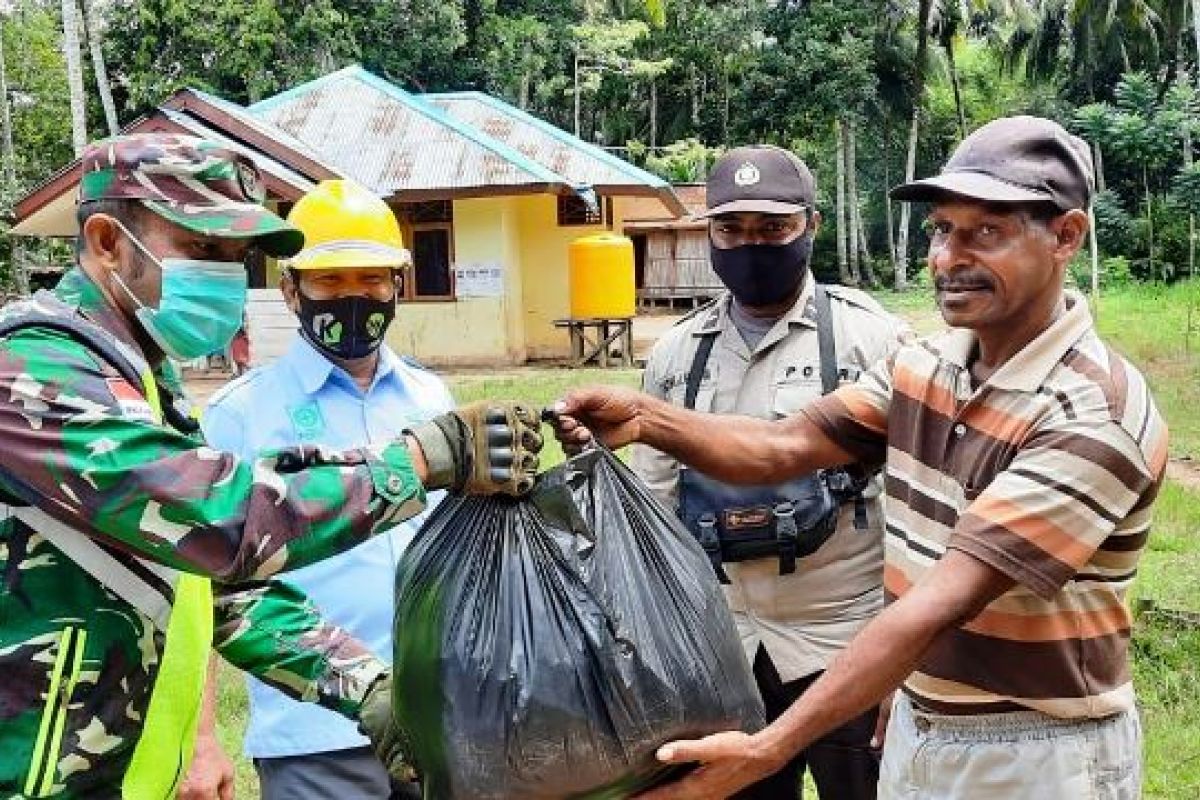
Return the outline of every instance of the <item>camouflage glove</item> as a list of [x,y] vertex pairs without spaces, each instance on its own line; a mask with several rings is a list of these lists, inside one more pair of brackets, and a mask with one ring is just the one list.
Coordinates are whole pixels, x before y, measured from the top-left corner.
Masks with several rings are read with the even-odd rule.
[[538,466],[538,455],[543,443],[539,430],[540,422],[536,413],[524,405],[502,402],[480,401],[439,416],[406,432],[415,438],[422,448],[428,467],[427,489],[448,488],[470,494],[487,495],[501,493],[517,496],[527,493],[532,487]]
[[365,695],[359,714],[359,731],[370,740],[372,749],[385,768],[394,783],[407,783],[416,780],[418,776],[416,770],[407,762],[406,745],[403,735],[394,722],[392,695],[392,676],[388,671],[376,679]]

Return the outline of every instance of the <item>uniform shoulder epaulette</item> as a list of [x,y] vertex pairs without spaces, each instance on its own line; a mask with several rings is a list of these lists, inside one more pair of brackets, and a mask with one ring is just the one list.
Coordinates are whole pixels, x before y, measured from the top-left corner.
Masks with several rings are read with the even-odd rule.
[[672,327],[676,327],[687,323],[716,308],[721,299],[721,295],[718,296],[690,311],[673,323]]
[[865,292],[859,289],[838,284],[826,284],[825,288],[830,297],[837,300],[874,314],[888,316],[889,314],[878,301]]

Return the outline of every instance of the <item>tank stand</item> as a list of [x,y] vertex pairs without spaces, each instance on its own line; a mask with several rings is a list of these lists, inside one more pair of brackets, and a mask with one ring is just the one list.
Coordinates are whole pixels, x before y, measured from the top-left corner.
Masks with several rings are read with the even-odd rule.
[[[617,365],[631,368],[634,364],[633,355],[632,317],[614,318],[559,319],[554,321],[555,327],[567,328],[570,337],[571,351],[571,367],[594,363],[603,368]],[[614,361],[610,355],[610,347],[619,340],[620,356]]]

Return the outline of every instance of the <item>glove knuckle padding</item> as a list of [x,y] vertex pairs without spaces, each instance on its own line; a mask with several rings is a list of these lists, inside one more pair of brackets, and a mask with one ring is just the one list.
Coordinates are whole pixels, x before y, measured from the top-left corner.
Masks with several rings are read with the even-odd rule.
[[488,459],[489,466],[496,467],[510,467],[514,462],[514,452],[509,448],[492,448],[488,450]]
[[500,447],[511,447],[514,437],[512,428],[505,424],[489,424],[486,429],[486,440],[487,446],[491,448]]

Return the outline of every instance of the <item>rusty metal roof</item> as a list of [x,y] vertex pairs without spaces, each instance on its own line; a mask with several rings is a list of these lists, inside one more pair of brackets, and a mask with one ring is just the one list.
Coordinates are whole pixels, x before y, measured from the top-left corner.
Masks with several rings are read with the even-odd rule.
[[488,94],[473,91],[421,95],[422,99],[440,109],[453,118],[470,125],[547,167],[571,183],[595,186],[629,186],[668,187],[666,181],[619,158],[522,110]]
[[545,167],[462,123],[457,122],[415,96],[358,67],[349,67],[250,106],[250,112],[308,145],[321,156],[322,160],[385,197],[401,191],[507,186],[561,184],[563,179]]
[[486,94],[474,92],[427,95],[414,95],[357,66],[348,67],[249,106],[250,114],[306,144],[325,163],[384,196],[415,192],[462,192],[545,191],[561,193],[592,187],[604,194],[653,195],[682,214],[684,210],[665,181]]

